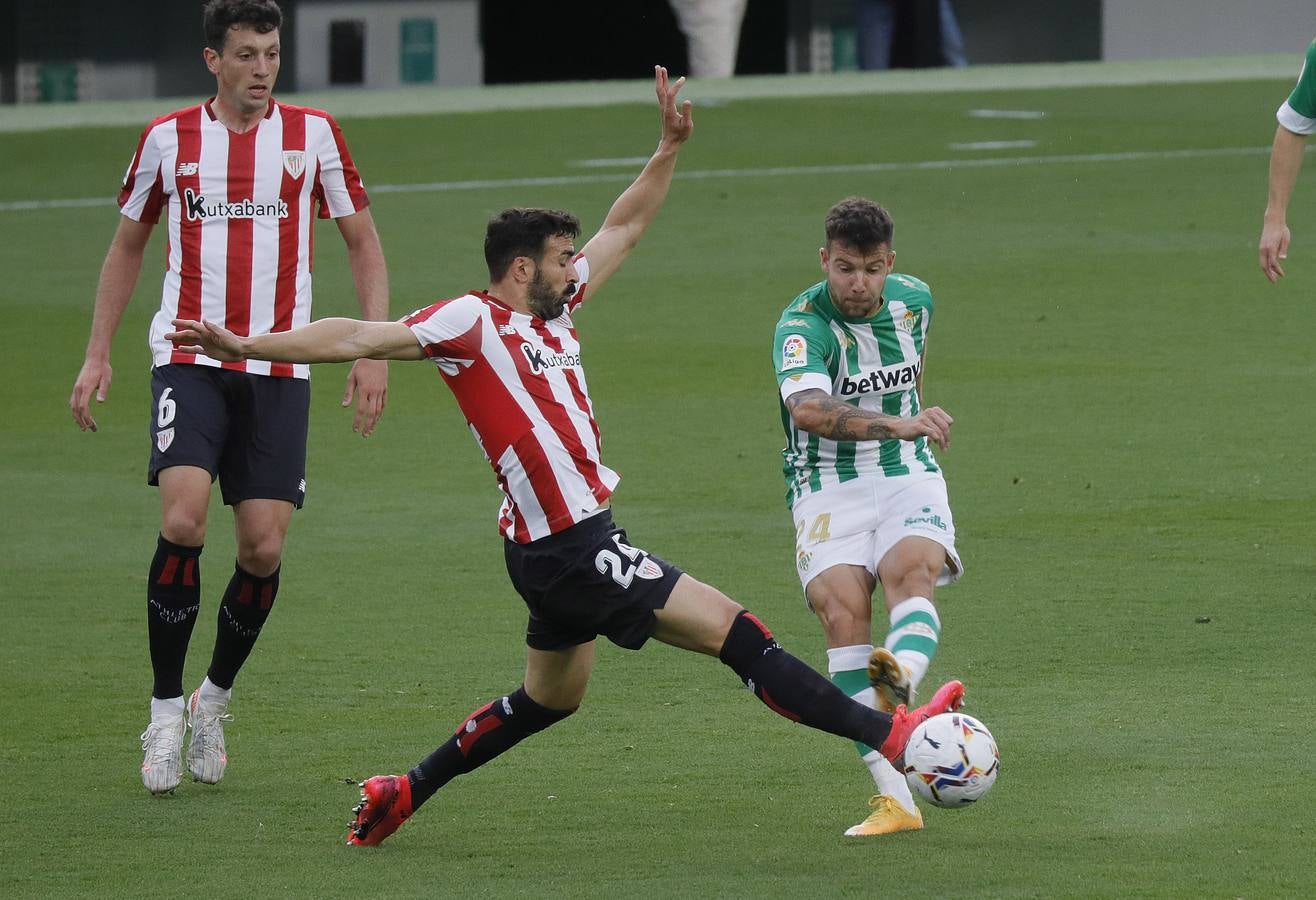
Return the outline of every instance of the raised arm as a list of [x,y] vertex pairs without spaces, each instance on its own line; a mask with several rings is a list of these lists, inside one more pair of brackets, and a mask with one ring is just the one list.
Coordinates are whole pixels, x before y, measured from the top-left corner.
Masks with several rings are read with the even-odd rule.
[[[351,215],[340,217],[336,222],[347,247],[349,263],[363,319],[375,321],[388,320],[388,276],[382,247],[369,207]],[[341,405],[347,407],[359,395],[352,428],[365,436],[370,436],[382,413],[387,400],[387,362],[362,358],[353,367],[348,377]]]
[[796,428],[835,441],[865,441],[891,439],[912,440],[926,436],[942,449],[948,448],[952,417],[939,407],[928,407],[910,419],[861,409],[817,388],[801,390],[789,395],[784,401]]
[[1261,270],[1273,284],[1284,274],[1281,262],[1286,258],[1290,239],[1290,231],[1286,221],[1287,208],[1301,168],[1306,145],[1306,137],[1279,125],[1275,133],[1269,167],[1269,191],[1259,246],[1259,259]]
[[416,360],[424,358],[423,350],[410,329],[402,322],[373,322],[342,318],[326,318],[289,331],[242,337],[214,323],[179,319],[173,320],[175,331],[166,335],[180,350],[200,353],[223,362],[256,359],[295,363],[341,362],[363,359],[383,359]]
[[120,221],[102,267],[97,287],[91,330],[82,367],[75,381],[69,404],[73,418],[82,430],[96,431],[98,426],[89,409],[92,395],[99,402],[104,402],[111,384],[112,370],[109,360],[112,340],[133,293],[153,224],[139,221],[123,216]]
[[685,81],[684,76],[669,84],[667,69],[658,65],[655,69],[655,88],[660,107],[661,135],[658,147],[638,177],[615,201],[599,231],[584,245],[583,252],[589,262],[591,290],[595,292],[611,275],[636,245],[664,202],[673,176],[677,157],[681,146],[691,135],[693,128],[690,100],[684,101],[678,108],[676,97]]

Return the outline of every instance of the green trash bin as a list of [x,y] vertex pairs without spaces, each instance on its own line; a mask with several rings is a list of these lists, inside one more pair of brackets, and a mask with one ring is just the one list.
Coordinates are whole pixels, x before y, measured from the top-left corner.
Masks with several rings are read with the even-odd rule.
[[849,26],[832,26],[832,69],[837,72],[854,71],[858,69],[857,39],[857,31],[855,27]]
[[78,69],[75,63],[44,63],[38,67],[39,98],[41,102],[69,102],[78,100]]
[[433,83],[435,79],[436,63],[436,22],[431,18],[403,18],[400,27],[400,81],[405,84]]

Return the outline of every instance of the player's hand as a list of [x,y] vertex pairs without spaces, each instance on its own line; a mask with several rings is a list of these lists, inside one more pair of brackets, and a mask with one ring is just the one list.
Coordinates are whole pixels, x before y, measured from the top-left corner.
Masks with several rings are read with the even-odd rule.
[[172,324],[176,330],[165,335],[166,339],[171,341],[180,352],[200,353],[217,360],[233,362],[243,360],[242,339],[224,327],[205,321],[174,319]]
[[350,371],[341,405],[347,408],[352,402],[354,395],[359,396],[352,427],[354,432],[360,432],[364,438],[371,435],[385,407],[387,398],[387,364],[386,360],[358,359]]
[[1285,275],[1280,261],[1287,259],[1287,252],[1290,241],[1290,230],[1286,224],[1265,222],[1259,244],[1259,260],[1261,269],[1272,284]]
[[683,76],[670,85],[666,68],[662,66],[655,66],[655,88],[660,107],[662,131],[661,140],[679,145],[687,140],[693,132],[692,103],[688,100],[677,106],[676,98],[686,80]]
[[901,418],[892,429],[900,440],[913,440],[919,437],[926,437],[942,450],[949,448],[950,432],[954,419],[941,408],[934,406],[922,410],[918,415],[911,418]]
[[74,420],[81,430],[94,432],[98,431],[98,425],[89,410],[90,399],[94,395],[99,404],[105,401],[112,379],[112,369],[107,360],[94,360],[89,358],[84,363],[76,379],[69,401],[70,409]]

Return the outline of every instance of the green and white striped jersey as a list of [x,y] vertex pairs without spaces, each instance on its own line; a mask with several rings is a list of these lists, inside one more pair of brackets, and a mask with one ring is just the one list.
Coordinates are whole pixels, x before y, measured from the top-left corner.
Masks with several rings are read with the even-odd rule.
[[826,280],[809,288],[786,307],[775,329],[773,353],[782,402],[780,409],[787,442],[783,452],[788,506],[792,506],[802,496],[852,481],[863,476],[886,477],[940,471],[926,439],[837,442],[797,429],[783,400],[795,391],[811,388],[829,389],[833,396],[867,410],[908,417],[921,411],[917,383],[933,308],[929,286],[915,277],[892,273],[885,281],[882,303],[875,315],[868,319],[847,318],[833,307]]
[[1298,134],[1306,135],[1316,133],[1316,40],[1308,48],[1303,66],[1297,83],[1290,95],[1277,112],[1277,120],[1288,130]]

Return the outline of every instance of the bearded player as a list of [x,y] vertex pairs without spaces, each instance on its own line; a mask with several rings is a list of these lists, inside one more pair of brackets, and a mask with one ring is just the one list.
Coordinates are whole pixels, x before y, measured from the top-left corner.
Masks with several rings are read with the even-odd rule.
[[428,306],[393,324],[329,318],[286,333],[240,338],[210,323],[178,320],[172,341],[226,359],[260,358],[312,362],[381,358],[433,361],[491,464],[504,497],[498,519],[508,574],[529,610],[525,675],[519,687],[472,712],[439,747],[404,775],[379,775],[366,781],[347,840],[356,845],[378,845],[447,783],[576,712],[583,700],[600,634],[623,648],[638,649],[650,638],[720,659],[772,710],[793,721],[869,744],[897,760],[914,726],[930,715],[958,707],[964,686],[948,682],[922,708],[881,713],[852,700],[823,677],[783,650],[761,622],[729,597],[633,543],[614,522],[608,500],[620,480],[600,457],[600,433],[589,394],[574,317],[631,252],[667,197],[679,150],[693,130],[689,101],[678,107],[675,99],[684,79],[669,85],[666,70],[655,68],[661,123],[661,142],[635,182],[614,202],[600,230],[577,253],[578,220],[568,213],[542,209],[508,209],[489,222],[484,243],[490,287]]
[[[853,197],[837,203],[827,214],[821,265],[826,278],[800,294],[783,312],[775,332],[774,355],[787,443],[784,452],[788,502],[796,529],[796,568],[809,606],[824,627],[830,673],[835,684],[856,700],[889,711],[909,701],[933,659],[942,627],[933,600],[933,587],[956,580],[962,572],[945,482],[930,445],[948,446],[952,418],[939,407],[921,408],[921,382],[933,305],[928,286],[914,277],[894,273],[893,224],[886,210],[870,200]],[[845,833],[860,836],[920,829],[924,823],[902,774],[872,745],[859,742],[858,750],[878,786],[869,817]],[[880,583],[889,625],[882,647],[872,643],[872,599]]]

